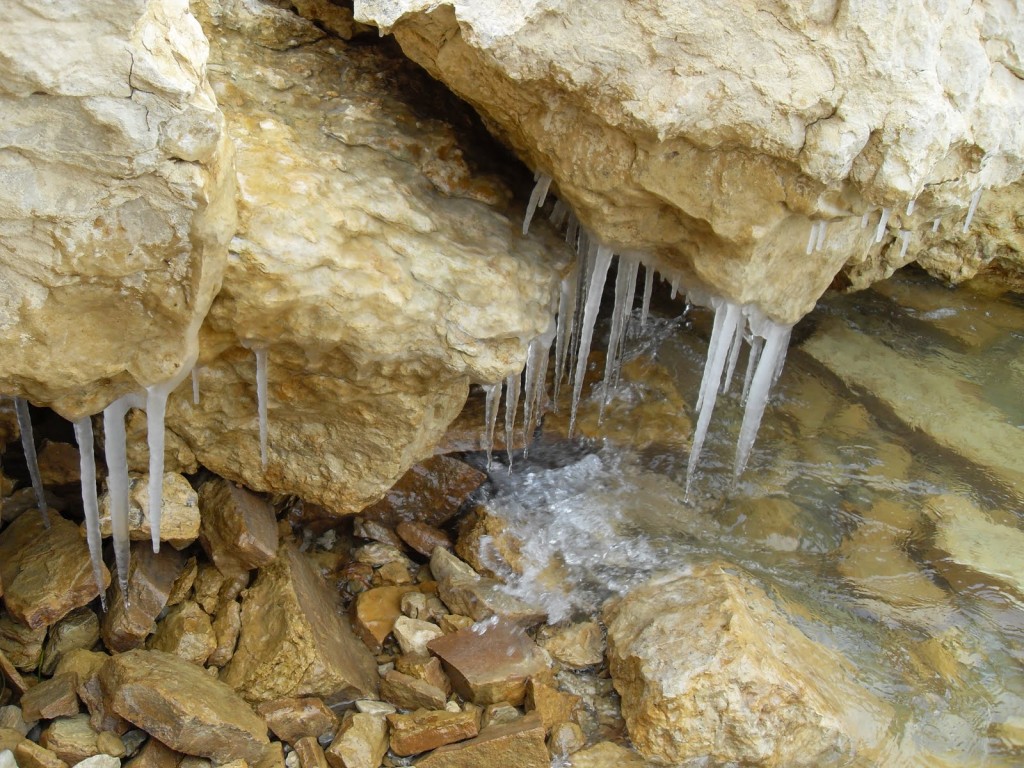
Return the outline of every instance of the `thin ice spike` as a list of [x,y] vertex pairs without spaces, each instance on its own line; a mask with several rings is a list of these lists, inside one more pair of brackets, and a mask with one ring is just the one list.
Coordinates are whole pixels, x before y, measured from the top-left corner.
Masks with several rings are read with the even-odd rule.
[[880,217],[875,234],[875,243],[880,243],[882,240],[885,233],[888,222],[891,215],[891,208],[883,207],[881,211]]
[[45,493],[40,473],[34,439],[34,435],[28,401],[17,396],[14,401],[24,455],[28,468],[34,493],[43,522],[45,528],[49,528],[48,506],[45,499]]
[[650,265],[645,265],[645,279],[644,290],[641,313],[641,328],[645,327],[649,316],[651,300],[653,292],[654,270]]
[[514,427],[518,406],[520,391],[521,373],[509,374],[505,381],[505,422],[506,450],[510,473],[512,466],[512,454],[514,439]]
[[818,224],[818,232],[814,250],[819,251],[823,249],[826,242],[828,222],[826,221],[820,221]]
[[546,174],[538,173],[536,183],[532,191],[525,215],[522,230],[523,235],[527,234],[533,217],[538,207],[542,206],[545,199],[552,180],[552,178]]
[[108,470],[107,481],[110,503],[111,524],[118,580],[123,597],[127,601],[129,597],[128,580],[130,560],[129,501],[128,496],[129,486],[126,449],[125,414],[133,404],[134,396],[126,395],[114,401],[103,411],[105,457]]
[[747,401],[753,375],[756,368],[761,351],[763,347],[764,341],[763,337],[755,335],[752,340],[748,357],[743,389],[741,398],[741,402],[745,403]]
[[266,470],[268,458],[268,355],[266,346],[253,346],[256,364],[256,380],[260,454],[262,468]]
[[566,372],[566,362],[574,331],[577,294],[577,275],[575,270],[561,281],[559,305],[556,330],[555,349],[555,364],[553,406],[557,412],[561,383]]
[[899,234],[901,238],[902,242],[899,255],[899,261],[902,263],[906,256],[909,246],[912,234],[910,230],[900,230]]
[[147,387],[146,405],[147,421],[147,438],[149,453],[149,482],[148,493],[152,548],[154,553],[160,552],[160,534],[162,515],[162,501],[164,466],[164,426],[167,400],[171,387],[169,383]]
[[613,254],[610,248],[602,245],[596,248],[586,300],[581,328],[580,341],[577,357],[570,418],[569,437],[573,435],[580,396],[582,391],[593,333],[609,268]]
[[191,377],[193,401],[193,405],[199,405],[200,401],[199,370],[198,366],[194,366],[191,371]]
[[492,464],[492,455],[495,429],[499,404],[501,399],[502,386],[500,382],[496,384],[482,385],[485,393],[485,429],[483,441],[483,447],[486,452],[487,462],[487,470],[490,471]]
[[964,223],[962,231],[964,235],[968,232],[972,221],[979,203],[982,192],[981,187],[972,194],[968,211]]
[[763,350],[754,375],[740,430],[734,464],[734,480],[739,478],[745,469],[758,431],[774,380],[784,363],[791,327],[772,324],[768,331]]
[[100,596],[102,611],[107,611],[103,573],[102,548],[96,479],[96,470],[94,450],[94,439],[91,416],[86,416],[74,422],[75,435],[79,446],[81,487],[88,545],[94,579]]
[[524,447],[524,457],[526,454],[532,433],[532,424],[537,376],[539,364],[539,349],[541,344],[539,337],[531,340],[528,346],[524,379],[523,427]]
[[730,350],[726,372],[721,391],[725,393],[729,391],[742,346],[745,324],[742,319],[737,323],[735,332]]

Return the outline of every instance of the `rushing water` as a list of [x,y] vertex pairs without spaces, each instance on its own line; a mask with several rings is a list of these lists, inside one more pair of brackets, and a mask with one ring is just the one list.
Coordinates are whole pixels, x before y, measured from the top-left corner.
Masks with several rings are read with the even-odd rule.
[[[1024,308],[1013,294],[995,295],[968,287],[954,293],[922,276],[907,275],[877,292],[830,297],[795,331],[793,347],[744,476],[733,486],[731,463],[742,411],[735,392],[721,396],[689,502],[683,492],[690,434],[685,417],[669,421],[660,405],[666,396],[626,370],[605,416],[606,438],[567,442],[562,418],[550,415],[527,460],[517,460],[511,475],[495,466],[495,493],[488,505],[522,538],[529,571],[520,577],[504,569],[511,591],[545,604],[554,620],[599,615],[601,603],[658,573],[717,557],[747,568],[808,636],[841,652],[854,663],[861,683],[896,709],[897,765],[1015,765],[1023,758],[1000,738],[997,723],[1024,719],[1024,604],[1005,580],[953,563],[933,543],[935,521],[928,501],[946,493],[965,501],[988,521],[1020,530],[1023,489],[1016,489],[907,426],[894,410],[868,392],[853,392],[800,348],[801,340],[838,321],[899,352],[907,361],[939,366],[961,384],[967,401],[997,409],[1007,423],[1024,431]],[[699,311],[680,318],[681,306],[663,303],[661,315],[640,332],[637,311],[625,353],[669,379],[692,414],[707,342],[708,317]],[[596,385],[584,408],[596,410],[602,387]]]

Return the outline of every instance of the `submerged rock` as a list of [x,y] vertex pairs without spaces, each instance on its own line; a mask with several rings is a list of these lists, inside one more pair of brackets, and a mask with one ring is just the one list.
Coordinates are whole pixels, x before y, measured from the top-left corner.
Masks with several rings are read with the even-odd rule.
[[674,763],[694,758],[770,766],[812,766],[854,758],[864,760],[883,745],[893,712],[856,682],[853,667],[835,652],[809,639],[787,620],[761,588],[739,570],[725,563],[714,563],[683,574],[656,578],[606,608],[610,669],[633,745],[648,758]]

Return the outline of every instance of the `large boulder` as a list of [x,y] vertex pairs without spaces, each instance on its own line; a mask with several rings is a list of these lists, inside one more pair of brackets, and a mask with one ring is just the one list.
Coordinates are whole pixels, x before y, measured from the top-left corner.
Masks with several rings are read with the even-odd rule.
[[196,356],[198,328],[221,284],[229,240],[235,229],[234,176],[224,122],[206,77],[207,41],[184,0],[77,0],[44,10],[29,0],[6,3],[0,38],[0,210],[0,328],[0,392],[20,394],[73,418],[98,411],[117,396],[175,376]]
[[856,683],[853,666],[832,650],[808,638],[790,622],[752,578],[729,564],[718,562],[652,580],[609,606],[605,615],[608,631],[608,659],[614,684],[622,699],[622,711],[633,745],[646,757],[673,764],[698,757],[717,763],[771,766],[815,766],[857,759],[869,763],[868,757],[886,746],[886,735],[893,714],[889,706]]
[[[563,0],[508,3],[494,0],[355,0],[355,17],[392,32],[406,53],[475,107],[491,128],[535,170],[554,178],[554,190],[598,237],[618,250],[644,253],[660,269],[683,276],[687,285],[758,306],[778,322],[791,323],[807,312],[845,264],[854,284],[864,284],[915,258],[944,277],[962,280],[994,257],[1020,265],[1024,241],[1015,222],[1024,193],[1020,180],[1024,161],[1024,18],[1019,3],[961,1],[913,6],[783,0],[720,3],[713,0],[614,0],[589,5]],[[964,220],[974,192],[985,188],[972,229],[963,233]],[[892,214],[879,226],[882,207]],[[809,254],[821,233],[822,248]]]

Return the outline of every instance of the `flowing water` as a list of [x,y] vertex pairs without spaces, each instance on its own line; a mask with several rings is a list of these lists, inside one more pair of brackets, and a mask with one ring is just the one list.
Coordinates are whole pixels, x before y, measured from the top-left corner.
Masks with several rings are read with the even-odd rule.
[[[899,382],[916,380],[918,370],[938,370],[953,384],[957,416],[974,406],[1024,436],[1024,311],[1019,295],[969,287],[953,292],[922,275],[907,274],[873,292],[827,298],[794,332],[792,347],[744,475],[733,484],[733,452],[743,413],[736,390],[720,395],[688,501],[684,492],[693,410],[707,348],[709,312],[680,317],[683,305],[662,299],[643,330],[638,308],[628,326],[623,374],[606,407],[602,428],[586,429],[587,411],[598,412],[605,392],[598,380],[586,385],[576,428],[588,438],[566,440],[565,402],[559,415],[550,414],[527,459],[517,457],[511,474],[496,465],[491,474],[496,489],[488,505],[524,542],[528,573],[515,575],[487,552],[514,592],[546,605],[554,621],[598,615],[603,601],[661,572],[722,558],[751,572],[802,632],[851,659],[861,684],[891,704],[896,713],[889,765],[1015,765],[1024,758],[1007,732],[1024,724],[1024,596],[1018,593],[1024,562],[959,564],[936,544],[937,528],[962,514],[1015,553],[1024,505],[1012,477],[1024,457],[993,457],[1004,469],[991,469],[976,450],[967,461],[952,444],[930,437],[948,416],[949,398],[930,404],[900,393]],[[889,372],[894,391],[874,392],[847,383],[803,348],[808,340],[852,329],[873,344],[898,353],[901,364]],[[676,396],[685,410],[670,417],[664,406]]]

